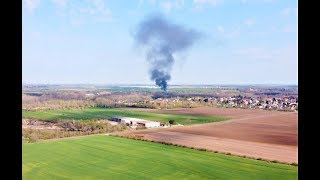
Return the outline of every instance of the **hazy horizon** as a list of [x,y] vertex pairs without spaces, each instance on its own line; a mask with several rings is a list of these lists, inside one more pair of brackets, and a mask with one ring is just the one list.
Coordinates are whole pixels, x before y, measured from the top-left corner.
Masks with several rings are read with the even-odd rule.
[[[156,85],[151,83],[147,84],[133,84],[135,83],[129,84],[122,84],[114,83],[110,84],[98,83],[47,83],[49,84],[41,83],[22,83],[22,85],[88,85],[107,86],[153,86],[157,87]],[[170,86],[283,86],[298,86],[298,84],[170,84],[169,87],[170,89]]]

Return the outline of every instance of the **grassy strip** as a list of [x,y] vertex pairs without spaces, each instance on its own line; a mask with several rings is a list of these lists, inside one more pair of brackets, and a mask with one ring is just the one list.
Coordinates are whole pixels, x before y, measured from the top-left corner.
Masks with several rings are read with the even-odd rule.
[[166,123],[170,120],[174,120],[176,123],[185,125],[198,124],[223,121],[229,118],[216,117],[206,116],[200,116],[180,114],[162,114],[158,113],[137,111],[129,109],[100,108],[88,108],[83,110],[56,110],[34,111],[23,111],[22,114],[23,118],[31,118],[43,120],[69,119],[80,120],[103,119],[109,119],[113,116],[122,116],[139,118],[149,120],[158,121]]

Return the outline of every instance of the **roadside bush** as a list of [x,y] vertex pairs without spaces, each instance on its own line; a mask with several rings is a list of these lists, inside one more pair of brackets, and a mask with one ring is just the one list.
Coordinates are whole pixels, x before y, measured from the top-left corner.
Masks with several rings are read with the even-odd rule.
[[123,125],[120,125],[114,126],[109,123],[105,122],[100,122],[95,120],[77,121],[76,120],[72,121],[64,120],[66,121],[61,121],[56,125],[63,128],[64,130],[69,131],[80,131],[84,132],[105,133],[111,132],[120,131],[127,129],[127,127]]
[[298,163],[292,163],[289,165],[298,166]]
[[204,151],[208,151],[204,148],[200,148],[197,150]]
[[39,137],[38,133],[36,134],[30,134],[30,136],[28,138],[30,142],[35,142],[39,141]]
[[176,124],[175,120],[169,120],[169,124],[174,125],[172,124]]

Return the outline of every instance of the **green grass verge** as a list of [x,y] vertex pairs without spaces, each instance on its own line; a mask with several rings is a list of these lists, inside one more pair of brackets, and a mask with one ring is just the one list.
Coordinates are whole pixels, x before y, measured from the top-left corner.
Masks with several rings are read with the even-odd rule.
[[117,137],[98,135],[99,136],[86,136],[77,138],[49,141],[22,145],[22,175],[23,179],[123,179],[279,179],[283,180],[288,179],[297,179],[297,167],[288,165],[265,162],[237,157],[185,148],[123,138]]
[[129,109],[100,108],[89,108],[82,110],[57,110],[35,111],[22,111],[23,118],[32,118],[44,120],[67,119],[81,120],[104,119],[110,118],[113,116],[122,116],[140,118],[148,120],[152,120],[156,121],[167,122],[172,119],[177,123],[186,125],[191,124],[200,124],[205,123],[216,122],[220,121],[227,120],[227,118],[218,117],[200,116],[191,115],[175,114],[164,114],[148,112],[136,111]]

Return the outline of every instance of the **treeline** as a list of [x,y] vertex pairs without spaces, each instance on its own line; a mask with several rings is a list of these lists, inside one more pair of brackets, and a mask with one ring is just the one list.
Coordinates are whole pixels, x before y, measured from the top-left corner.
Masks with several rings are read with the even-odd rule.
[[22,109],[27,111],[38,110],[45,110],[64,109],[84,109],[90,107],[94,107],[95,105],[95,103],[91,101],[73,100],[66,101],[64,100],[48,100],[50,101],[41,102],[27,103],[23,103],[22,105]]
[[68,109],[82,109],[90,107],[129,107],[134,106],[139,103],[139,104],[143,104],[144,101],[152,100],[152,96],[145,93],[132,92],[122,93],[96,93],[72,92],[68,92],[61,91],[59,92],[45,93],[40,96],[34,96],[30,95],[22,94],[22,109],[27,111],[38,110]]
[[[207,96],[204,94],[191,94],[187,95],[185,91],[181,94],[175,92],[171,93],[157,92],[139,92],[135,91],[131,92],[120,92],[98,91],[99,90],[91,91],[69,91],[62,91],[46,92],[39,95],[35,96],[24,94],[22,96],[22,106],[23,110],[31,111],[36,110],[43,110],[66,109],[82,109],[90,107],[116,108],[125,107],[149,108],[156,109],[188,108],[210,106],[215,106],[217,103],[210,101],[206,101],[207,97],[214,97],[212,96]],[[231,92],[227,92],[233,94],[233,90],[223,90]],[[215,92],[221,93],[221,91],[216,90]]]
[[188,101],[186,97],[181,97],[157,98],[153,97],[153,94],[142,92],[134,92],[103,94],[94,95],[89,94],[89,97],[85,98],[86,94],[79,95],[79,93],[75,91],[75,95],[70,95],[73,93],[67,92],[59,92],[62,94],[58,96],[56,92],[52,94],[44,94],[40,96],[32,96],[24,94],[22,96],[22,109],[28,111],[44,110],[67,109],[83,109],[91,107],[115,108],[126,107],[148,108],[157,109],[187,108],[201,107],[206,106],[211,106],[215,105],[211,102],[207,102],[202,100],[192,101]]
[[78,121],[72,120],[74,121],[66,120],[56,120],[49,122],[52,124],[61,128],[62,129],[43,129],[23,128],[22,131],[22,138],[25,143],[36,142],[42,140],[60,138],[75,136],[87,135],[94,134],[99,134],[117,132],[122,131],[127,129],[127,126],[123,125],[111,125],[110,123],[92,120],[86,121]]

